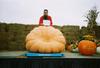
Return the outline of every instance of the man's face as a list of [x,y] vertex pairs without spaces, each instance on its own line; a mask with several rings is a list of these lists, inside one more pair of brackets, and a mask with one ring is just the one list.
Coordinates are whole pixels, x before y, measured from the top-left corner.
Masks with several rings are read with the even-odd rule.
[[44,11],[44,15],[48,15],[48,11]]

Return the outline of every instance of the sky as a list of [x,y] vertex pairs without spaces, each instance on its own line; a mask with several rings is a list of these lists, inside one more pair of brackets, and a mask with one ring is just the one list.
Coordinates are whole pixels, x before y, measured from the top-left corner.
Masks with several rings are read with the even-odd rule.
[[[38,24],[39,22],[40,15],[41,16],[43,15],[43,11],[44,9],[48,9],[49,10],[49,14],[52,18],[54,26],[55,25],[61,25],[59,26],[66,25],[73,25],[86,26],[87,24],[88,23],[83,20],[86,20],[85,15],[89,12],[87,11],[91,9],[95,6],[96,6],[98,11],[100,11],[100,0],[0,0],[0,21],[2,22],[13,23],[28,24]],[[97,19],[97,21],[100,25],[100,13]]]

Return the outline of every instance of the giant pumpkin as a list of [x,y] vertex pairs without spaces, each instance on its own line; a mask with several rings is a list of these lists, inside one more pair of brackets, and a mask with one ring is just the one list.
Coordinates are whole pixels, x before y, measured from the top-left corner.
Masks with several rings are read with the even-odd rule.
[[36,27],[31,31],[30,32],[26,37],[26,49],[33,52],[49,53],[60,52],[64,51],[66,42],[64,37],[62,33],[60,33],[62,32],[57,29],[53,27],[49,26],[38,26],[40,27]]
[[78,48],[80,53],[84,55],[92,55],[96,53],[96,43],[88,40],[83,40],[79,42]]

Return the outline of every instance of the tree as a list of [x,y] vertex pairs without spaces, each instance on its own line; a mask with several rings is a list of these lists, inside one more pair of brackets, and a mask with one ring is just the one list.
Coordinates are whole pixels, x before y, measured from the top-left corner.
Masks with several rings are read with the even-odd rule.
[[98,16],[99,12],[98,12],[96,7],[92,7],[94,8],[90,9],[86,17],[88,19],[86,20],[88,23],[87,28],[89,33],[95,35],[95,31],[94,28],[97,27],[97,23],[96,20]]

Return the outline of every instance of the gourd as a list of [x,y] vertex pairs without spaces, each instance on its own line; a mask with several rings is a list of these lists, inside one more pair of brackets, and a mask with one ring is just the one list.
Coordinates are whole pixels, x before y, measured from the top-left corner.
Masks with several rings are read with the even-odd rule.
[[32,30],[30,32],[26,37],[26,49],[33,52],[48,53],[60,52],[64,51],[65,47],[66,41],[61,31],[51,26],[38,26],[40,27],[36,27]]
[[98,46],[96,50],[97,54],[100,54],[100,46],[99,47]]

